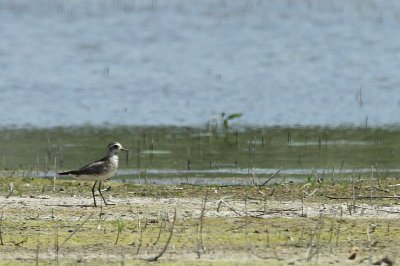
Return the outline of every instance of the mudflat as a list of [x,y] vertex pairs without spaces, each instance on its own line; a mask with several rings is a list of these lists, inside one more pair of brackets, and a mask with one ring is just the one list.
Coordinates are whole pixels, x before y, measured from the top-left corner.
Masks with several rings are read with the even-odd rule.
[[31,264],[85,264],[130,265],[145,264],[155,260],[162,264],[230,265],[235,264],[301,265],[316,264],[321,265],[366,264],[384,261],[394,263],[397,258],[397,248],[400,243],[400,224],[397,219],[400,214],[397,195],[398,185],[393,177],[378,180],[360,177],[348,182],[313,182],[300,184],[288,183],[266,185],[256,184],[245,186],[207,186],[171,185],[165,186],[124,184],[112,182],[106,183],[104,193],[109,205],[94,207],[90,191],[90,182],[58,181],[34,178],[0,178],[1,189],[0,264],[6,265]]

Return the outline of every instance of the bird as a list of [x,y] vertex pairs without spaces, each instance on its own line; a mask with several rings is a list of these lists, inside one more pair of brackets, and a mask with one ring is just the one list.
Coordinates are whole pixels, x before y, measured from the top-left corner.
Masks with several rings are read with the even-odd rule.
[[106,155],[102,158],[96,161],[90,163],[78,169],[64,172],[59,172],[58,175],[69,175],[74,176],[77,180],[88,181],[95,181],[95,182],[92,188],[92,193],[94,201],[94,206],[96,207],[95,189],[97,182],[99,182],[98,191],[103,201],[106,206],[108,205],[102,194],[101,189],[101,185],[102,181],[106,180],[112,177],[116,174],[118,168],[119,160],[118,153],[121,151],[130,152],[126,149],[118,142],[113,142],[107,145],[107,151]]

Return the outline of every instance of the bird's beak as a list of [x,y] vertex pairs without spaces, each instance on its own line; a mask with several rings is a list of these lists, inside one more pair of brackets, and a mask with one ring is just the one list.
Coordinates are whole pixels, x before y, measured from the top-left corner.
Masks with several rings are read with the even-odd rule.
[[124,148],[121,148],[122,151],[128,152],[130,151]]

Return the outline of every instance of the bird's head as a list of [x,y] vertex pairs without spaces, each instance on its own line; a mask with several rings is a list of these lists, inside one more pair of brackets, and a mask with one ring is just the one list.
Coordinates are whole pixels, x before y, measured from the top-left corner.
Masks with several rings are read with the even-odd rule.
[[124,148],[123,147],[120,143],[116,142],[113,142],[108,145],[108,154],[111,155],[117,155],[121,150],[124,151],[128,152],[128,150]]

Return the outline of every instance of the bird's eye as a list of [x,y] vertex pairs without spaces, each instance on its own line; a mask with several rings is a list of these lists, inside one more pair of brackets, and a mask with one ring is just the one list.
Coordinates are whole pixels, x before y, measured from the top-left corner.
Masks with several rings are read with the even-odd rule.
[[114,149],[118,149],[118,145],[114,145],[112,146]]

